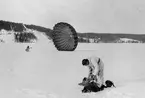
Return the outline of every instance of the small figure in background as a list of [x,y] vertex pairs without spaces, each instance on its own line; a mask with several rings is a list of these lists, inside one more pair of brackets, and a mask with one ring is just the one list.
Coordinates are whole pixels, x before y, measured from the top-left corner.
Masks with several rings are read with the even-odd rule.
[[29,46],[26,47],[28,48],[24,49],[28,52],[30,51],[31,47]]

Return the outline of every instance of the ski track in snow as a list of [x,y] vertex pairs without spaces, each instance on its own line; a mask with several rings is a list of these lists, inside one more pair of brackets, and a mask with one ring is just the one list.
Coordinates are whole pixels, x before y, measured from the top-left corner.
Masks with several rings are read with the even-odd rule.
[[[39,37],[39,41],[34,44],[29,44],[30,43],[25,44],[13,43],[1,44],[0,55],[1,55],[0,62],[0,87],[1,85],[0,92],[0,97],[3,98],[145,98],[144,90],[145,92],[145,85],[144,81],[145,81],[144,71],[145,57],[144,53],[145,47],[143,44],[79,44],[76,51],[70,52],[64,52],[57,51],[53,44],[47,37],[42,34],[34,34]],[[86,57],[90,56],[95,55],[101,58],[105,65],[104,75],[105,79],[112,80],[117,87],[118,88],[112,88],[96,93],[89,93],[85,94],[81,93],[82,87],[77,85],[80,81],[81,82],[84,76],[87,76],[88,69],[83,67],[81,64],[81,60]],[[25,49],[27,45],[29,45],[33,48],[29,51],[31,52],[26,52]]]

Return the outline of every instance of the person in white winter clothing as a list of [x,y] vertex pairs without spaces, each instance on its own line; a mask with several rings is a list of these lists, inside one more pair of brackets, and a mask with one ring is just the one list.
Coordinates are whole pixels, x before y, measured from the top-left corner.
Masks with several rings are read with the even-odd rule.
[[92,80],[98,84],[98,87],[102,87],[100,86],[104,85],[104,75],[103,77],[104,73],[103,70],[104,72],[104,65],[102,60],[98,57],[93,56],[82,60],[82,64],[83,66],[87,66],[89,68],[89,72],[88,77],[87,79],[91,81],[92,81]]

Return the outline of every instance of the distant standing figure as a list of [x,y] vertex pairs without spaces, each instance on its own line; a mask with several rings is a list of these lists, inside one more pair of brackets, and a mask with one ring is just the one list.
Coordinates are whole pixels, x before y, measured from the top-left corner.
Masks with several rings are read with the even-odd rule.
[[82,64],[83,66],[87,66],[89,69],[88,80],[94,80],[94,83],[95,81],[98,85],[98,87],[102,87],[100,86],[104,85],[104,75],[103,77],[104,73],[103,75],[104,71],[103,73],[104,69],[104,65],[103,62],[100,58],[93,56],[82,60]]

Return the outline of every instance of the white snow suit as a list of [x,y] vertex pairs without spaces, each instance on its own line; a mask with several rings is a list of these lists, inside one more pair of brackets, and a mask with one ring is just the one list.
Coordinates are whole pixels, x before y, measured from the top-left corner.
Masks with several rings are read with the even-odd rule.
[[104,65],[101,59],[97,57],[92,56],[92,57],[87,58],[89,61],[89,65],[87,65],[89,69],[89,72],[88,79],[92,79],[93,78],[98,85],[100,87],[102,87],[100,86],[104,84],[104,75],[103,77],[104,73],[103,75],[104,67]]

